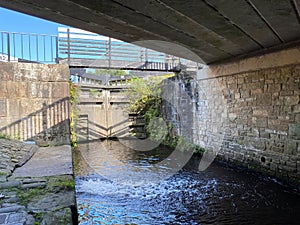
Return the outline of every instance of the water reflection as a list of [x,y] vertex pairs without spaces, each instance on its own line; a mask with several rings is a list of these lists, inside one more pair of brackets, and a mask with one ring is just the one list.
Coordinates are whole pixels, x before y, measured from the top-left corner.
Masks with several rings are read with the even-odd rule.
[[[76,165],[80,168],[76,171],[77,197],[81,225],[100,224],[147,224],[151,225],[162,224],[293,224],[299,224],[300,218],[300,195],[266,178],[255,176],[244,171],[240,171],[215,163],[210,166],[206,171],[202,172],[197,171],[199,159],[195,156],[183,170],[166,180],[151,184],[143,185],[131,185],[125,182],[116,182],[106,177],[111,172],[114,178],[124,181],[129,177],[135,176],[142,180],[147,178],[147,168],[151,165],[163,160],[171,153],[171,149],[156,149],[149,152],[139,152],[126,148],[116,141],[107,141],[100,143],[96,142],[78,146]],[[107,153],[108,149],[111,158],[103,155]],[[103,160],[112,159],[112,161],[103,161]],[[118,175],[123,176],[118,179]]]

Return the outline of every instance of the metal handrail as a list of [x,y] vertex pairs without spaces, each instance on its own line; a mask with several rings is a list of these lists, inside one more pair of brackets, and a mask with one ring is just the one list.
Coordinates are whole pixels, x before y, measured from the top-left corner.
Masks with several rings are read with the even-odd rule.
[[50,63],[57,63],[58,55],[57,47],[56,43],[58,39],[56,35],[40,34],[27,33],[17,32],[12,32],[2,31],[0,34],[1,39],[0,52],[1,56],[0,57],[0,61],[10,61],[8,62],[16,61],[27,62]]
[[152,68],[158,67],[162,69],[175,67],[180,64],[180,58],[134,45],[110,38],[103,37],[89,32],[81,31],[80,35],[70,32],[75,29],[78,33],[78,29],[68,28],[63,28],[65,33],[56,35],[15,32],[0,31],[0,35],[1,40],[0,47],[0,61],[17,62],[55,63],[59,63],[62,61],[67,60],[67,64],[71,65],[71,61],[74,59],[99,60],[105,60],[109,68],[117,61],[124,61],[143,64],[147,65],[150,69]]
[[70,32],[72,31],[68,28],[63,32],[59,34],[59,52],[62,56],[62,58],[67,58],[68,60],[72,58],[85,58],[89,59],[94,56],[95,59],[99,59],[108,60],[108,64],[111,65],[111,61],[116,60],[136,61],[139,60],[139,62],[153,62],[170,63],[170,58],[172,58],[172,62],[181,60],[177,57],[171,56],[164,53],[159,52],[141,47],[132,44],[119,41],[109,38],[106,40],[97,39],[95,35],[88,32],[85,34],[81,33],[80,35]]

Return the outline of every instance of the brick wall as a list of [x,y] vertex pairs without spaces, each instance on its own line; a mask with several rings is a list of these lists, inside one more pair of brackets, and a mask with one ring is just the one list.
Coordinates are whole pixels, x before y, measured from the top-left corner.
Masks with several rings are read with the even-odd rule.
[[69,144],[69,80],[69,70],[67,66],[61,65],[51,65],[20,63],[12,63],[0,62],[0,133],[4,133],[14,138],[25,140],[34,140],[48,144],[54,145],[61,144]]
[[[295,65],[285,65],[269,68],[251,68],[251,71],[247,71],[197,80],[197,77],[182,73],[173,79],[175,86],[172,91],[164,89],[182,109],[175,109],[169,104],[165,104],[166,118],[174,124],[175,131],[191,141],[216,152],[223,159],[240,164],[255,170],[267,172],[269,174],[294,182],[300,182],[300,68],[300,64]],[[181,118],[190,118],[183,122]],[[189,96],[188,102],[185,97]]]

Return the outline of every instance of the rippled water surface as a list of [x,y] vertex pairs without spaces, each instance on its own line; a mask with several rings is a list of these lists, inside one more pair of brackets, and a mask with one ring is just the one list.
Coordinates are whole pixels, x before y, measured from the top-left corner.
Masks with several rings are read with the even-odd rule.
[[[155,182],[148,182],[155,171],[148,169],[154,164],[166,158],[172,150],[162,148],[146,152],[135,151],[125,147],[117,141],[101,141],[80,145],[76,154],[76,186],[80,225],[101,224],[147,224],[151,225],[170,224],[250,224],[280,224],[284,225],[293,224],[300,224],[300,196],[292,190],[283,186],[268,178],[255,175],[248,172],[227,167],[214,162],[206,171],[200,173],[197,169],[200,158],[195,157],[180,171],[167,179],[155,180]],[[163,169],[157,171],[158,176],[164,177],[162,173]]]

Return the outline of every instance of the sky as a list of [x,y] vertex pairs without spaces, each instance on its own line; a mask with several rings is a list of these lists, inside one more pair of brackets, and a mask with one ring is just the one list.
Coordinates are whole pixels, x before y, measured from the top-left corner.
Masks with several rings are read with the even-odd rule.
[[[67,27],[67,26],[28,15],[0,7],[0,61],[8,61],[8,57],[10,61],[21,59],[35,62],[54,63],[57,58],[64,58],[66,57],[60,48],[57,52],[56,44],[56,37],[51,37],[48,35],[58,35],[58,27]],[[3,32],[16,32],[19,34],[9,34]],[[38,35],[28,35],[26,34],[40,34]],[[11,42],[8,45],[8,40]],[[40,35],[44,34],[48,36]]]
[[47,34],[51,34],[56,35],[57,33],[57,29],[59,26],[63,26],[63,25],[31,16],[10,10],[3,8],[0,7],[0,31],[19,32],[30,33]]
[[[7,61],[9,54],[11,61],[22,59],[32,61],[36,61],[48,63],[55,63],[56,58],[59,57],[56,54],[56,38],[48,35],[58,35],[58,27],[66,26],[55,22],[49,21],[14,11],[3,8],[0,7],[0,61]],[[8,52],[8,46],[7,42],[8,38],[8,34],[3,32],[16,32],[19,34],[10,34],[10,54]],[[31,35],[27,35],[28,34],[39,34],[39,36]],[[41,36],[42,33],[48,36]],[[22,35],[20,33],[26,34],[26,35]]]

